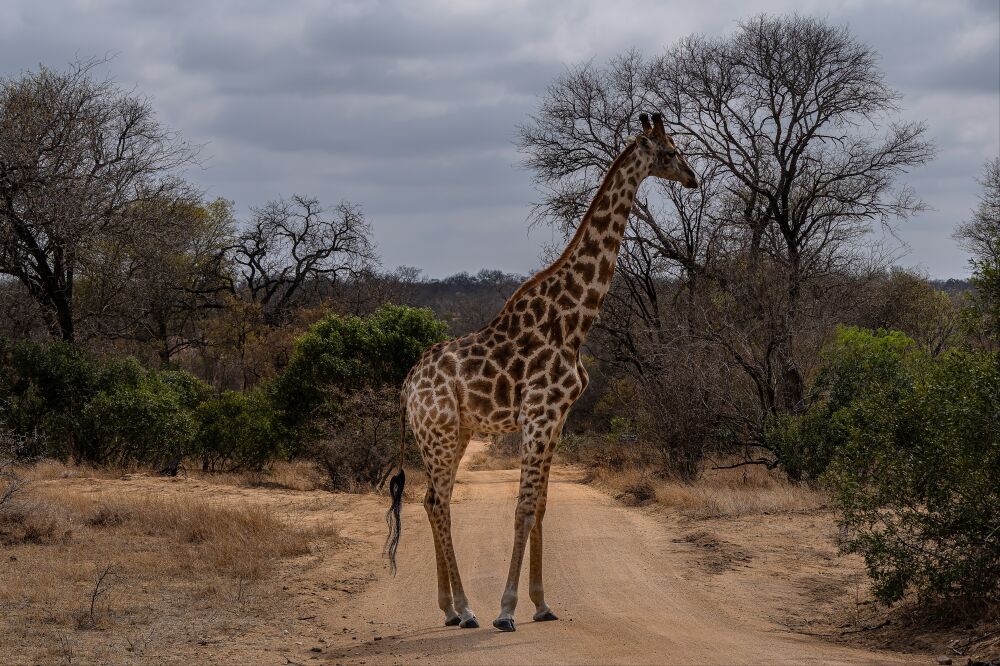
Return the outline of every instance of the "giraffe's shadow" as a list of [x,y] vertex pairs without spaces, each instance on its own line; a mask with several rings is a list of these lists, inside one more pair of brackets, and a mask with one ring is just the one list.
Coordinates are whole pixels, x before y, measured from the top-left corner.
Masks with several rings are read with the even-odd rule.
[[537,636],[533,630],[533,622],[518,624],[518,631],[513,633],[499,632],[492,628],[485,628],[464,630],[457,627],[430,627],[397,634],[379,641],[365,641],[358,644],[331,649],[330,656],[351,660],[378,657],[394,657],[405,663],[412,663],[412,657],[449,657],[458,654],[478,653],[487,654],[493,651],[509,649],[513,646],[529,645],[536,642]]

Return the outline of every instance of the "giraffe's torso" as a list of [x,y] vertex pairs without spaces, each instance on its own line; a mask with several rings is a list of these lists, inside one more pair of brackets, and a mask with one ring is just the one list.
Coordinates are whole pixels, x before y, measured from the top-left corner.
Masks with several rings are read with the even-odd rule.
[[541,417],[556,418],[579,397],[587,383],[586,373],[579,361],[578,350],[571,345],[554,346],[547,343],[537,327],[527,327],[511,337],[504,332],[508,327],[516,329],[523,318],[531,318],[531,314],[519,313],[500,322],[501,330],[492,324],[471,334],[441,343],[428,350],[411,372],[404,387],[404,399],[414,429],[431,430],[458,427],[471,432],[500,433],[520,430],[526,420]]

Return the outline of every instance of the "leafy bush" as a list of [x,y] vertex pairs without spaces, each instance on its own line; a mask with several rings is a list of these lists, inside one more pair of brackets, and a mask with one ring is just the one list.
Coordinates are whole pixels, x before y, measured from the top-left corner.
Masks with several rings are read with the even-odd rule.
[[316,433],[318,411],[322,406],[328,413],[344,396],[367,387],[400,386],[409,370],[429,346],[444,339],[446,325],[436,319],[430,310],[392,305],[384,305],[366,318],[330,314],[315,324],[298,340],[286,371],[273,382],[272,395],[276,406],[281,412],[285,426],[295,435],[294,451]]
[[14,343],[0,342],[0,427],[25,435],[36,435],[24,439],[33,445],[17,453],[20,457],[47,456],[62,458],[71,457],[79,462],[130,464],[134,463],[159,464],[167,458],[190,452],[198,427],[195,410],[211,393],[210,387],[188,373],[176,371],[147,371],[134,357],[120,358],[100,363],[76,347],[63,342],[44,344],[28,341]]
[[810,390],[811,405],[805,413],[798,415],[779,415],[772,418],[765,431],[765,442],[776,455],[791,480],[818,480],[849,436],[849,425],[857,416],[859,409],[878,414],[880,410],[892,411],[893,406],[912,390],[914,379],[929,358],[912,339],[897,331],[872,331],[851,327],[839,328],[835,340],[821,353],[821,369]]
[[125,464],[134,463],[160,464],[190,452],[199,428],[194,410],[185,402],[192,398],[173,383],[152,372],[137,375],[130,372],[119,373],[123,366],[115,364],[106,387],[95,394],[82,411],[81,432],[78,443],[81,458],[92,462]]
[[877,597],[885,603],[896,602],[912,591],[925,602],[960,602],[970,610],[997,599],[1000,576],[1000,435],[1000,356],[954,350],[933,358],[901,333],[843,328],[823,354],[823,366],[812,387],[812,406],[803,414],[773,421],[767,437],[791,478],[822,478],[833,489],[843,525],[849,529],[845,549],[862,554]]
[[80,453],[77,447],[80,420],[83,408],[96,391],[99,371],[97,364],[79,349],[65,342],[55,342],[45,345],[29,341],[12,342],[0,341],[0,426],[22,434],[40,434],[29,441],[47,443],[47,450],[22,450],[17,454],[24,457],[47,455],[63,457],[72,455],[80,460]]
[[176,370],[162,370],[155,372],[158,379],[175,393],[180,404],[186,409],[195,410],[204,402],[213,396],[214,391],[211,386],[188,372]]
[[228,391],[199,405],[197,412],[199,428],[194,452],[201,457],[203,470],[210,471],[246,469],[260,470],[279,455],[281,441],[272,406],[267,396],[261,391],[240,392]]
[[1000,356],[953,351],[925,367],[908,392],[894,393],[883,386],[873,387],[874,394],[859,400],[849,419],[844,420],[845,443],[833,460],[828,474],[843,514],[843,522],[851,531],[847,549],[863,554],[877,597],[886,602],[896,602],[912,589],[925,601],[961,601],[968,610],[998,599],[1000,575],[1000,427]]
[[826,470],[838,448],[842,443],[842,435],[834,422],[833,415],[827,405],[819,405],[798,416],[782,414],[772,417],[766,427],[764,435],[768,447],[775,453],[782,469],[791,481],[815,480]]

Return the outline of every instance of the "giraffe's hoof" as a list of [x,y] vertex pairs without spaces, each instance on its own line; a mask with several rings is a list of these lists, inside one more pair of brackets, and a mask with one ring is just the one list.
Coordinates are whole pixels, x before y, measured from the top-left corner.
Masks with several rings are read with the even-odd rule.
[[454,616],[456,617],[448,618],[445,622],[445,626],[456,626],[460,624],[461,620],[460,616]]
[[501,631],[506,632],[512,632],[516,630],[515,625],[513,619],[507,618],[500,618],[493,621],[493,626]]
[[542,612],[537,613],[533,616],[533,620],[537,622],[554,621],[559,619],[551,610],[547,610]]
[[459,626],[466,629],[471,628],[479,628],[480,625],[475,617],[472,617],[468,619],[461,621]]

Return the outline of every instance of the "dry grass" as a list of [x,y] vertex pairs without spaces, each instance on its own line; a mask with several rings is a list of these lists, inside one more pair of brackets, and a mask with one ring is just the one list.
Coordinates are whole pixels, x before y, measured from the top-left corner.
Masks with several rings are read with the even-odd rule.
[[0,538],[7,545],[30,543],[41,544],[67,544],[96,530],[110,531],[123,545],[123,557],[128,555],[127,546],[136,535],[163,541],[165,561],[173,555],[185,569],[206,569],[247,580],[261,580],[276,559],[308,553],[310,541],[333,536],[334,532],[294,527],[281,521],[263,507],[255,505],[221,505],[200,498],[140,496],[121,494],[89,495],[57,486],[36,488],[25,498],[16,500],[0,514]]
[[311,491],[326,488],[327,479],[314,463],[300,460],[291,462],[285,461],[275,461],[268,470],[256,471],[220,472],[203,472],[196,469],[187,471],[188,477],[226,485],[248,487],[282,489],[300,491]]
[[61,507],[48,502],[22,497],[16,497],[0,508],[0,544],[9,546],[26,543],[54,543],[68,540],[72,535],[72,515]]
[[699,479],[691,483],[656,477],[651,469],[635,468],[616,471],[599,468],[593,471],[594,481],[625,502],[638,505],[653,503],[678,510],[684,515],[694,518],[734,517],[820,509],[826,504],[827,498],[823,492],[803,484],[790,483],[778,473],[758,465],[726,470],[706,469]]
[[[326,486],[326,478],[313,462],[301,461],[276,461],[268,469],[257,471],[215,472],[202,472],[193,461],[188,461],[181,474],[186,477],[229,486],[273,488],[301,491],[319,490]],[[154,469],[139,467],[99,467],[71,464],[56,460],[47,459],[19,469],[19,476],[28,481],[39,481],[70,478],[117,479],[130,474],[158,475]]]
[[[560,448],[557,453],[563,452],[562,462],[581,465],[587,469],[589,481],[613,495],[617,499],[632,506],[658,505],[677,510],[681,515],[692,518],[736,518],[744,516],[814,510],[824,508],[829,502],[824,492],[808,485],[790,482],[780,471],[767,469],[764,465],[750,465],[729,469],[712,469],[739,461],[733,460],[706,460],[699,478],[692,482],[662,477],[655,467],[642,464],[636,457],[621,456],[627,463],[622,467],[610,467],[592,454],[582,459],[578,456],[567,456]],[[468,466],[471,471],[488,470],[519,469],[519,456],[510,453],[511,446],[504,446],[505,441],[492,443],[482,450],[472,454]]]
[[330,535],[296,528],[282,522],[264,508],[256,505],[230,506],[214,504],[202,499],[188,498],[129,497],[124,495],[107,496],[97,500],[70,495],[61,500],[64,504],[71,500],[88,526],[135,531],[151,537],[160,537],[177,546],[178,554],[195,557],[201,566],[245,580],[259,580],[267,574],[276,559],[308,553],[310,540]]
[[490,453],[488,449],[471,453],[467,468],[472,471],[507,470],[505,469],[519,469],[520,465],[520,459],[515,455],[498,455]]
[[119,478],[131,470],[114,466],[96,467],[84,464],[76,465],[52,459],[44,459],[29,465],[19,466],[18,475],[27,481],[40,481],[57,479],[72,478],[114,479]]
[[124,481],[64,476],[56,463],[26,470],[31,478],[56,478],[32,483],[0,509],[0,539],[3,560],[0,570],[0,633],[7,638],[0,645],[0,663],[136,663],[173,654],[176,644],[196,643],[206,635],[226,635],[248,631],[291,603],[291,594],[274,583],[274,574],[289,562],[312,563],[325,554],[337,552],[340,541],[335,530],[315,512],[318,497],[277,494],[273,505],[253,500],[266,491],[219,487],[217,492],[202,482],[148,478],[138,475]]

